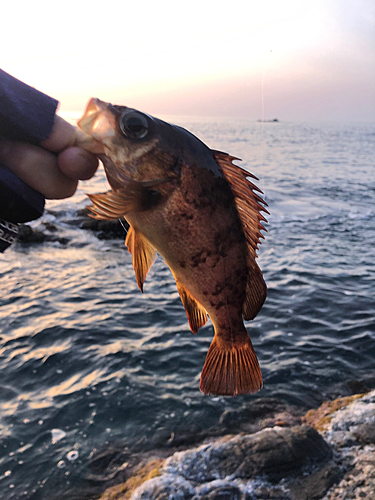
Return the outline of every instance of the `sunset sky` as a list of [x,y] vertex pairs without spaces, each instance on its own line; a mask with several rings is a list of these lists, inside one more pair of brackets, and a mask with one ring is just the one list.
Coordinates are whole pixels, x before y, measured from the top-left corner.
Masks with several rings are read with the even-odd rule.
[[264,117],[285,120],[375,121],[375,0],[275,0],[187,1],[79,1],[54,2],[37,0],[32,2],[6,2],[2,7],[0,68],[61,101],[61,111],[82,111],[91,95],[118,104],[124,104],[154,114],[236,117],[255,119],[261,118],[263,95]]

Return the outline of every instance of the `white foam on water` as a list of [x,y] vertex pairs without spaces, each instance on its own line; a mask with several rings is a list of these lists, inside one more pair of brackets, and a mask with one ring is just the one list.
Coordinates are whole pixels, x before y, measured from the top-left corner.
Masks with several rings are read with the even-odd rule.
[[68,452],[66,456],[66,457],[69,461],[73,461],[77,460],[79,456],[79,452],[77,450],[73,450],[69,452]]
[[51,432],[52,440],[52,444],[55,444],[66,436],[66,432],[60,429],[52,429]]

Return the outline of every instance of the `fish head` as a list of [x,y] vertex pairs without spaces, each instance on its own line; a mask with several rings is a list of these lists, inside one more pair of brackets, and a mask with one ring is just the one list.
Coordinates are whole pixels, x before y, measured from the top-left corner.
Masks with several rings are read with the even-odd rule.
[[125,106],[113,105],[94,98],[89,101],[84,114],[78,123],[78,127],[82,130],[86,137],[90,137],[95,147],[94,151],[102,161],[110,184],[115,189],[121,187],[121,178],[136,181],[142,181],[165,176],[166,172],[172,168],[175,163],[173,154],[167,152],[172,150],[164,142],[172,126],[137,110]]
[[[90,139],[93,145],[91,151],[95,152],[103,163],[108,180],[112,188],[119,189],[123,183],[119,178],[137,181],[150,181],[154,179],[173,178],[180,175],[182,166],[189,168],[198,164],[201,168],[211,172],[215,176],[221,177],[222,173],[213,157],[212,152],[205,144],[187,130],[129,107],[110,104],[93,97],[89,102],[83,117],[79,120],[78,125],[85,137]],[[86,139],[86,145],[82,142],[82,148],[91,150]]]

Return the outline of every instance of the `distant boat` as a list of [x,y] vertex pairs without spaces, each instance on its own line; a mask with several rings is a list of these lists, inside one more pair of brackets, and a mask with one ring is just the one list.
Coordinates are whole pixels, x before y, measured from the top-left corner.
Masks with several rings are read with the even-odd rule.
[[279,122],[280,121],[276,118],[268,120],[266,120],[259,119],[256,121],[260,122],[267,123]]

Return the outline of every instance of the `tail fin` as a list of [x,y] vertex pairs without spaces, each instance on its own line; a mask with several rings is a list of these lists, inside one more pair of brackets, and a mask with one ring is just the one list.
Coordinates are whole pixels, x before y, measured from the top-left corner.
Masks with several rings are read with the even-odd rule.
[[241,334],[241,339],[238,343],[224,341],[215,334],[214,338],[207,354],[205,363],[202,371],[200,383],[200,389],[204,394],[215,395],[223,395],[230,396],[257,393],[262,387],[262,377],[258,361],[250,339],[247,333],[245,339]]

